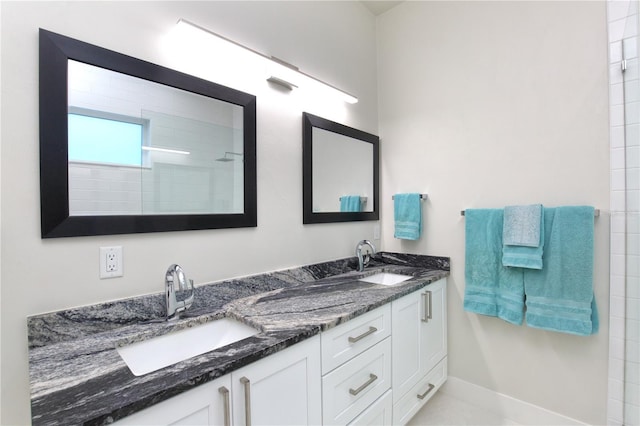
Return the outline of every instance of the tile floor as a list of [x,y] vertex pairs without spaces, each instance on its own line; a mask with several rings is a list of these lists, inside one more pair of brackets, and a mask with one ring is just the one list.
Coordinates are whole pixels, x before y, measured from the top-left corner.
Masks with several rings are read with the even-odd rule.
[[430,400],[411,420],[407,426],[457,425],[490,426],[512,426],[518,424],[493,412],[457,399],[438,391]]

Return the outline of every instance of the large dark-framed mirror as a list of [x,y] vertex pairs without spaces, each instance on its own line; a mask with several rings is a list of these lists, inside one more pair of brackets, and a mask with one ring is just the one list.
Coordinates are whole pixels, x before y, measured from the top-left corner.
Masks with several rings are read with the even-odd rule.
[[41,238],[247,227],[257,227],[256,162],[256,96],[45,30],[40,29],[40,160]]
[[379,137],[369,133],[305,112],[303,116],[303,224],[374,220],[379,220]]

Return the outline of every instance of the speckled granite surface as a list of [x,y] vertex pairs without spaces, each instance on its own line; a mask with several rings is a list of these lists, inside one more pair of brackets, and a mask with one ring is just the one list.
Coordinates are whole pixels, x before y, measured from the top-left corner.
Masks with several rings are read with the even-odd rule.
[[[414,291],[449,274],[449,258],[389,253],[379,253],[363,273],[355,271],[356,259],[350,258],[196,287],[195,303],[183,318],[173,322],[159,321],[164,316],[164,301],[162,293],[29,317],[28,322],[32,420],[34,425],[47,424],[107,424],[269,355]],[[142,376],[134,376],[117,353],[116,347],[223,317],[232,317],[258,328],[261,332],[252,337]],[[382,271],[411,274],[414,278],[393,287],[357,282],[360,277]]]

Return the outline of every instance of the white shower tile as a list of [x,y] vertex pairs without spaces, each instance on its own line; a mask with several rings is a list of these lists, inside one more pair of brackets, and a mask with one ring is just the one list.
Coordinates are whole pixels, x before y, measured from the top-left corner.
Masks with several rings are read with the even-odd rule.
[[625,354],[625,340],[621,338],[610,338],[609,353],[609,357],[620,360],[624,360]]
[[630,1],[628,0],[619,0],[617,1],[607,1],[607,18],[608,22],[610,22],[622,19],[626,17],[629,9],[629,5]]
[[625,131],[624,126],[610,127],[610,140],[611,148],[620,148],[624,147],[624,143]]
[[625,108],[621,105],[614,105],[610,107],[610,126],[625,126]]
[[626,102],[624,109],[624,119],[626,124],[636,124],[640,123],[640,102],[635,101],[633,102]]
[[617,148],[611,150],[611,166],[612,170],[620,169],[624,169],[626,165],[625,154],[625,148]]
[[625,299],[622,297],[612,296],[610,299],[610,312],[612,316],[623,318],[625,317]]
[[611,358],[609,360],[609,377],[614,380],[624,381],[624,361],[619,359]]
[[618,41],[623,39],[625,32],[626,18],[622,18],[614,21],[610,21],[609,26],[609,43],[613,42]]
[[617,211],[621,212],[625,210],[626,202],[625,192],[622,190],[618,190],[616,191],[612,191],[611,196],[611,206],[612,211]]
[[[625,132],[626,136],[626,147],[635,146],[640,146],[640,125],[634,124],[636,125],[628,125]],[[640,85],[639,90],[640,92]]]
[[622,83],[618,83],[620,84],[615,84],[610,86],[610,91],[609,89],[610,97],[610,105],[622,105],[624,102],[624,87]]
[[624,169],[615,169],[611,171],[611,190],[624,190],[626,186],[626,175]]
[[625,59],[629,59],[638,57],[637,37],[630,37],[622,40],[622,46],[623,56]]
[[[622,61],[623,57],[623,40],[613,41],[613,42],[609,43],[609,63],[613,64]],[[625,51],[626,54],[626,48]]]
[[634,14],[628,15],[625,21],[625,25],[623,34],[622,38],[626,38],[633,37],[638,35],[638,16]]
[[623,275],[612,275],[610,278],[610,296],[625,297],[626,293],[625,278]]
[[623,76],[620,63],[610,64],[609,70],[610,84],[615,84],[622,83],[623,81]]

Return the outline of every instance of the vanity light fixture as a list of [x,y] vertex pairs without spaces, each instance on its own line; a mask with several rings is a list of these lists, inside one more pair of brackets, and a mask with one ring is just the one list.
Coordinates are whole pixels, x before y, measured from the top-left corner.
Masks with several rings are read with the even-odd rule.
[[153,151],[160,152],[177,154],[188,155],[191,153],[188,151],[173,149],[155,147],[147,146],[142,146],[142,150],[147,151]]
[[356,97],[325,82],[301,71],[296,67],[275,57],[266,55],[229,39],[198,25],[181,18],[176,25],[180,26],[184,26],[199,30],[209,35],[214,37],[219,41],[221,40],[234,47],[244,51],[245,53],[250,52],[264,62],[268,70],[268,77],[266,80],[272,83],[277,84],[290,90],[299,88],[301,91],[326,94],[326,96],[337,97],[348,103],[353,104],[359,102]]

